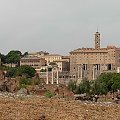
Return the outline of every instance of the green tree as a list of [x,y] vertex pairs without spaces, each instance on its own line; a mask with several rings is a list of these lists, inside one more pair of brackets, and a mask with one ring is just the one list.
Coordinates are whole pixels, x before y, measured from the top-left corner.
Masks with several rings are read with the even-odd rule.
[[12,66],[13,62],[15,64],[19,64],[21,56],[22,56],[22,53],[20,51],[16,50],[13,50],[9,52],[6,56],[6,63],[11,63]]
[[18,68],[8,68],[7,70],[6,77],[11,77],[9,78],[13,77],[16,77],[16,74],[18,70]]
[[76,81],[70,81],[68,84],[68,89],[75,93],[77,88]]
[[32,85],[32,79],[30,78],[22,77],[19,82],[20,88],[26,88],[27,85]]
[[86,80],[82,80],[77,89],[77,93],[81,94],[84,93],[90,94],[90,92],[91,86],[90,81],[89,81],[85,79]]
[[111,78],[112,84],[112,86],[111,87],[113,91],[115,91],[120,90],[120,73],[114,73],[112,79]]
[[5,63],[6,56],[5,55],[0,53],[1,63]]
[[28,55],[28,52],[26,52],[21,56],[24,57]]
[[105,82],[95,81],[94,85],[92,87],[92,94],[99,94],[97,95],[102,94],[107,94],[108,93],[108,89],[106,83]]
[[120,73],[103,73],[94,81],[94,85],[92,87],[92,92],[95,94],[106,94],[110,91],[118,91],[116,90],[120,89]]
[[18,70],[17,75],[21,76],[25,76],[30,78],[35,76],[36,71],[35,70],[33,67],[26,65],[22,65],[24,66],[20,66]]
[[6,77],[11,77],[24,76],[24,77],[29,78],[34,77],[36,72],[34,68],[30,66],[26,65],[23,66],[11,68],[11,67],[6,68],[7,74],[6,72]]

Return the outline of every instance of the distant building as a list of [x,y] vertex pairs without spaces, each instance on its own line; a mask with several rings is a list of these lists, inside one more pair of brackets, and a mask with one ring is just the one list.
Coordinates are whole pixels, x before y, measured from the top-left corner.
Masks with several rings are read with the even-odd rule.
[[59,69],[59,72],[69,72],[69,62],[64,60],[57,60],[53,62],[56,63]]
[[12,63],[13,64],[9,63],[9,64],[6,63],[2,65],[5,65],[3,66],[10,67],[14,67],[18,66],[18,64]]
[[70,52],[70,74],[72,78],[80,78],[78,79],[88,78],[90,80],[96,79],[101,73],[106,72],[117,72],[118,68],[119,66],[120,68],[120,48],[118,48],[114,46],[108,46],[105,48],[100,48],[100,34],[101,33],[97,32],[95,34],[95,48],[80,48]]
[[24,65],[28,65],[36,69],[36,70],[40,70],[42,66],[45,66],[46,64],[46,60],[44,58],[36,57],[24,57],[22,58],[21,58],[20,62],[20,66]]
[[48,65],[52,62],[56,61],[57,60],[61,60],[62,58],[62,56],[58,54],[48,54],[50,55],[45,55],[41,58],[43,58],[47,61],[47,65]]
[[[35,68],[36,72],[38,73],[39,77],[44,79],[46,82],[47,85],[49,82],[53,84],[53,81],[57,83],[58,83],[58,79],[60,79],[65,80],[62,78],[66,78],[66,76],[69,76],[68,73],[70,69],[70,60],[69,56],[64,56],[57,54],[50,54],[46,52],[42,52],[42,51],[40,52],[30,53],[25,57],[21,58],[20,63],[20,65],[28,65],[34,68]],[[61,80],[60,81],[61,83]]]
[[38,52],[28,53],[27,57],[28,56],[31,57],[41,57],[47,55],[49,55],[49,53],[45,51],[42,51]]

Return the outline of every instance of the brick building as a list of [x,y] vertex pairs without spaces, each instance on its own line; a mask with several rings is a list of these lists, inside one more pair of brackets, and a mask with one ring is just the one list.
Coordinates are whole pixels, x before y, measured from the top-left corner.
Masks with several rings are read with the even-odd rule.
[[84,78],[88,78],[90,80],[96,79],[102,72],[117,72],[117,70],[120,66],[120,48],[118,48],[114,46],[108,46],[105,48],[101,48],[100,45],[100,34],[101,33],[97,32],[95,34],[95,48],[80,48],[70,52],[70,74],[72,78],[79,78],[80,80]]
[[46,64],[46,60],[44,58],[36,57],[30,57],[29,56],[21,58],[20,62],[20,66],[24,65],[28,65],[36,69],[37,70],[41,69],[41,66],[45,66]]

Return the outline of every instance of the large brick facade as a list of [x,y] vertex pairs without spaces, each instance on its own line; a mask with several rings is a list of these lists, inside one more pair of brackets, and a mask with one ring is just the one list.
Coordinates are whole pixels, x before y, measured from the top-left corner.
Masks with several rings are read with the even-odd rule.
[[95,34],[95,48],[80,48],[70,52],[70,73],[71,77],[83,79],[84,78],[88,78],[90,80],[96,79],[96,77],[100,75],[103,72],[117,72],[117,68],[120,67],[120,48],[118,48],[114,46],[108,46],[105,48],[100,48],[100,34],[101,33],[97,32]]

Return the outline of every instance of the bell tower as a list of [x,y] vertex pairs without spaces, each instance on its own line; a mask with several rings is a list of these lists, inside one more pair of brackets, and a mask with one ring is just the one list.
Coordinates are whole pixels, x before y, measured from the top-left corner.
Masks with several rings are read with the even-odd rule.
[[95,34],[95,49],[100,49],[100,33],[97,31]]

